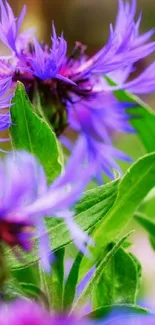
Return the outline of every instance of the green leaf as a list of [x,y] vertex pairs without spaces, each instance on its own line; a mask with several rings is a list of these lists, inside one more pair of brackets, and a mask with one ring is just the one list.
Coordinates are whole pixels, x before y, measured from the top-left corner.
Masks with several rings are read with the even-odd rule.
[[[136,302],[137,293],[139,288],[139,284],[141,277],[141,273],[136,261],[133,257],[122,248],[119,248],[112,260],[108,265],[102,274],[100,280],[96,286],[94,286],[93,295],[93,308],[95,309],[105,305],[122,304],[126,303],[131,304]],[[111,248],[111,243],[110,246]]]
[[[75,207],[76,215],[75,220],[83,231],[88,231],[102,219],[103,219],[107,212],[113,205],[117,196],[118,186],[119,180],[116,180],[105,185],[85,192],[83,197],[79,203]],[[63,222],[52,217],[47,219],[47,226],[50,239],[53,251],[55,251],[68,244],[73,241],[72,240],[68,230]],[[12,268],[18,268],[23,266],[20,260],[15,259],[14,255],[12,254],[10,249],[7,249],[6,251],[8,262]],[[27,264],[35,262],[37,257],[37,247],[35,246],[31,254],[24,254],[23,257]]]
[[[117,310],[118,314],[118,315],[126,313],[127,314],[140,314],[144,315],[151,314],[151,312],[147,309],[137,305],[133,304],[117,304],[115,305],[111,305],[103,306],[93,311],[85,316],[86,318],[97,319],[103,318],[109,314],[112,310]],[[115,316],[115,320],[117,319]]]
[[[119,194],[112,208],[109,212],[104,220],[100,224],[93,237],[99,242],[101,246],[106,244],[110,241],[112,241],[129,222],[138,206],[145,197],[150,190],[155,186],[155,153],[152,153],[141,158],[129,169],[123,178],[119,185]],[[101,236],[103,232],[105,236]]]
[[[87,191],[83,193],[83,195],[82,199],[78,202],[75,204],[74,209],[77,215],[80,214],[85,213],[89,214],[89,208],[91,208],[91,214],[96,214],[101,211],[103,212],[103,215],[111,208],[114,203],[115,200],[118,193],[118,185],[120,180],[118,178],[117,180],[110,182],[106,184]],[[91,217],[88,214],[87,218]],[[101,208],[100,204],[101,202],[102,206]]]
[[[147,152],[151,152],[155,151],[155,140],[154,142],[155,136],[155,114],[150,107],[139,98],[135,96],[134,95],[122,90],[117,90],[119,91],[114,91],[114,94],[118,100],[126,102],[131,103],[131,107],[127,111],[128,113],[131,117],[130,122],[137,132]],[[106,80],[112,85],[116,85],[113,81],[106,77]],[[137,106],[133,108],[133,104]]]
[[121,246],[122,244],[131,233],[132,232],[130,232],[118,241],[106,255],[104,251],[103,256],[96,268],[96,269],[91,278],[88,284],[73,305],[71,312],[72,313],[79,307],[85,303],[89,296],[89,300],[92,295],[94,287],[100,280],[103,273],[108,264],[109,264],[116,253]]
[[69,310],[71,306],[75,296],[77,283],[78,282],[78,278],[79,270],[83,256],[84,255],[80,252],[79,252],[76,257],[69,274],[65,284],[64,293],[63,303],[64,309]]
[[99,224],[93,235],[93,237],[96,243],[97,249],[93,251],[95,258],[91,260],[84,258],[81,265],[81,269],[80,273],[79,280],[80,281],[86,273],[99,258],[104,248],[111,242],[115,240],[115,239],[131,220],[137,208],[142,201],[148,193],[155,185],[155,153],[151,153],[141,158],[134,164],[131,167],[127,172],[119,184],[119,188],[118,189],[119,193],[115,202],[112,208],[107,214],[103,220],[101,220]]
[[22,149],[26,150],[34,154],[38,159],[44,168],[49,182],[53,180],[60,174],[61,170],[61,158],[59,152],[59,148],[57,140],[55,134],[49,126],[44,120],[39,118],[34,111],[33,107],[30,102],[26,93],[23,85],[18,82],[16,92],[12,102],[13,104],[10,109],[11,113],[12,125],[10,128],[10,132],[13,146],[15,150]]

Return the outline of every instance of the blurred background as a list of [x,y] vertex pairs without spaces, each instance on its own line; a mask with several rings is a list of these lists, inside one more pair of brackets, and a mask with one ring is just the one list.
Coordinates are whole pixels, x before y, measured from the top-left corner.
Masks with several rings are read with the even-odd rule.
[[[25,3],[27,6],[27,15],[24,24],[23,29],[35,26],[37,35],[40,40],[44,40],[46,42],[50,42],[51,28],[51,23],[53,19],[58,33],[59,35],[63,29],[63,31],[68,44],[68,51],[71,51],[75,41],[79,41],[87,45],[88,45],[88,54],[92,53],[106,42],[110,23],[114,23],[117,10],[117,0],[9,0],[11,5],[16,14],[18,15]],[[152,305],[155,309],[155,253],[151,248],[146,235],[141,228],[132,223],[131,228],[137,228],[136,234],[134,237],[134,244],[131,249],[139,258],[143,265],[143,283],[141,293],[140,300],[145,300],[148,305]],[[115,138],[116,146],[124,151],[134,159],[136,159],[144,154],[145,152],[136,135],[131,135],[127,136],[119,136]],[[139,13],[141,9],[143,13],[141,28],[142,32],[155,27],[155,0],[137,0]],[[151,210],[150,207],[150,203],[146,203],[144,211],[149,213],[153,217],[155,218],[155,203],[153,200]],[[150,62],[143,60],[137,66],[137,72],[140,72]],[[155,96],[143,98],[150,103],[153,108],[155,107]],[[123,171],[129,166],[126,165],[122,165]],[[137,232],[138,230],[139,236],[137,236]]]
[[[39,38],[49,42],[51,29],[51,21],[54,20],[57,29],[59,33],[63,30],[66,38],[68,40],[69,48],[74,44],[75,40],[80,41],[88,45],[89,47],[88,51],[93,51],[100,46],[101,46],[106,39],[109,27],[109,23],[114,22],[117,8],[117,0],[46,0],[9,0],[10,3],[17,14],[19,13],[23,5],[26,4],[28,8],[27,16],[25,22],[25,27],[36,26],[38,38]],[[155,0],[137,0],[138,5],[138,9],[143,11],[142,30],[151,28],[155,26]]]

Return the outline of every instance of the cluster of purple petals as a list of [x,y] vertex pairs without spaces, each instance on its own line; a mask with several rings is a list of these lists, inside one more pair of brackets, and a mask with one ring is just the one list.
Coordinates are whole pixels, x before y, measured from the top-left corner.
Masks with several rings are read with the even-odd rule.
[[[69,127],[77,133],[83,146],[83,157],[81,157],[81,164],[87,160],[94,163],[98,180],[102,181],[102,171],[112,178],[114,177],[114,168],[120,173],[120,169],[117,160],[123,160],[127,161],[131,159],[113,146],[113,132],[132,132],[134,131],[130,124],[130,115],[126,113],[126,109],[131,107],[129,103],[121,103],[113,96],[112,89],[124,89],[138,94],[147,93],[154,91],[155,85],[154,63],[149,67],[138,77],[128,83],[128,78],[134,68],[134,64],[139,60],[151,54],[155,49],[155,42],[150,40],[154,33],[154,29],[140,35],[140,25],[142,14],[135,20],[136,12],[136,0],[127,1],[123,0],[118,0],[119,6],[115,24],[114,26],[110,25],[110,29],[108,41],[99,51],[89,58],[86,54],[86,47],[77,42],[70,57],[67,53],[67,44],[62,33],[60,37],[57,36],[54,23],[52,27],[51,45],[50,47],[39,42],[34,34],[34,30],[30,29],[24,33],[20,33],[20,28],[26,12],[25,5],[19,17],[15,17],[10,6],[7,1],[0,0],[0,6],[1,12],[0,39],[12,52],[10,57],[0,57],[0,77],[4,78],[12,77],[12,87],[14,87],[17,80],[22,81],[28,90],[33,85],[36,90],[36,85],[48,85],[51,92],[51,102],[53,94],[57,97],[63,106],[67,113]],[[60,140],[71,150],[73,145],[63,134]],[[108,86],[105,75],[111,78],[117,83],[117,87]],[[2,118],[1,129],[3,129],[10,121],[8,115]]]
[[138,325],[154,325],[155,321],[155,317],[147,315],[146,316],[132,315],[125,315],[127,316],[120,315],[114,318],[109,318],[106,320],[93,320],[76,318],[75,316],[61,315],[53,315],[45,310],[37,303],[24,300],[18,300],[6,305],[2,305],[0,309],[0,325],[32,325],[79,325],[77,324],[86,325]]

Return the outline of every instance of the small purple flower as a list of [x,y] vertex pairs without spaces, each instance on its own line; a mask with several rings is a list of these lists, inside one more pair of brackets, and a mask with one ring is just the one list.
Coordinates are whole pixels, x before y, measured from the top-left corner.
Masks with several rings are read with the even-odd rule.
[[75,166],[78,166],[78,162],[81,148],[79,146],[79,150],[76,150],[72,157],[69,161],[65,172],[57,178],[53,184],[47,187],[45,175],[43,169],[32,155],[26,152],[18,152],[7,155],[4,161],[0,161],[0,178],[1,184],[0,203],[0,239],[5,242],[15,250],[16,245],[25,251],[30,251],[32,248],[32,244],[31,240],[35,236],[39,238],[39,254],[43,268],[48,271],[50,267],[49,260],[49,256],[51,252],[50,246],[48,240],[48,236],[46,228],[44,224],[44,216],[53,216],[63,218],[70,231],[72,238],[81,250],[85,251],[85,244],[88,240],[88,236],[80,230],[73,218],[73,212],[69,210],[69,209],[78,198],[84,188],[87,184],[90,178],[90,171],[86,171],[83,167],[77,169],[76,173],[74,173]]
[[24,18],[26,13],[26,6],[24,6],[18,18],[15,17],[13,12],[12,9],[7,1],[8,0],[0,0],[1,19],[0,26],[0,38],[2,42],[14,52],[17,54],[19,54],[21,50],[21,45],[23,49],[23,47],[25,42],[27,43],[28,40],[32,34],[33,30],[31,29],[30,29],[23,33],[19,34],[19,31]]

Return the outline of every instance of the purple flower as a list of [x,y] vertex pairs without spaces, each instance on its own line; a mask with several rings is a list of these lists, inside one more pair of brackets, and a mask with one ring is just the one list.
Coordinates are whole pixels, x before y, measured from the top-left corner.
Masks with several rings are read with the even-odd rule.
[[63,81],[71,84],[75,84],[73,81],[67,78],[59,73],[62,65],[66,57],[67,48],[67,44],[62,33],[61,37],[57,37],[54,25],[53,23],[53,27],[52,46],[50,50],[47,46],[41,46],[35,36],[34,39],[34,49],[33,53],[26,58],[26,56],[25,55],[25,59],[30,67],[26,68],[23,68],[23,71],[27,71],[27,72],[31,73],[42,80],[47,80],[52,78],[56,78]]
[[[84,47],[76,44],[73,54],[66,62],[66,68],[62,69],[71,79],[75,81],[77,85],[69,89],[66,98],[63,98],[62,102],[65,103],[68,116],[69,126],[80,135],[83,142],[84,152],[84,159],[96,162],[97,176],[98,180],[102,181],[101,171],[104,171],[110,178],[114,177],[113,168],[120,172],[120,168],[116,162],[119,159],[127,161],[131,161],[131,159],[122,153],[113,146],[112,136],[114,132],[134,132],[129,120],[133,116],[129,116],[126,112],[126,109],[131,107],[131,103],[121,103],[116,100],[112,94],[112,89],[138,89],[140,79],[145,80],[150,90],[153,90],[153,72],[149,75],[150,70],[145,72],[142,76],[130,83],[125,83],[133,69],[133,64],[138,60],[154,51],[155,47],[155,42],[148,42],[154,31],[152,30],[144,34],[140,35],[139,30],[141,14],[136,22],[134,19],[136,12],[136,0],[129,2],[120,1],[116,22],[114,29],[111,25],[109,40],[107,44],[91,58],[87,59]],[[118,87],[109,86],[102,76],[106,73],[111,79],[118,83]],[[72,146],[64,136],[60,137],[65,146],[72,150]],[[80,53],[77,60],[76,56],[78,52]],[[143,85],[141,89],[143,90],[145,86]]]
[[[133,64],[138,60],[152,53],[155,49],[155,43],[149,40],[155,31],[151,30],[143,34],[139,33],[141,19],[141,15],[135,21],[136,9],[136,0],[126,1],[120,0],[116,22],[114,27],[110,26],[110,33],[108,41],[106,45],[92,57],[88,58],[85,52],[86,47],[77,42],[71,55],[67,57],[67,44],[62,34],[58,37],[53,23],[52,42],[51,48],[38,42],[34,37],[34,43],[29,46],[26,51],[21,49],[12,65],[12,70],[7,61],[8,69],[11,69],[12,79],[15,83],[18,79],[24,83],[31,100],[34,100],[36,88],[41,95],[42,107],[46,109],[45,114],[55,128],[58,135],[62,134],[67,125],[79,135],[79,140],[82,144],[81,164],[90,161],[96,171],[98,180],[101,180],[101,172],[104,171],[110,178],[114,177],[113,169],[120,171],[119,165],[115,161],[119,159],[130,161],[128,157],[113,146],[113,134],[116,132],[134,132],[129,120],[132,116],[126,114],[126,110],[131,104],[125,102],[120,104],[112,94],[112,86],[109,86],[104,78],[105,73],[118,84],[117,89],[126,89],[135,93],[142,92],[148,92],[154,90],[154,80],[153,65],[149,68],[140,76],[131,82],[127,82],[129,76],[133,69]],[[72,143],[62,135],[61,139],[68,148],[72,150]],[[2,2],[2,7],[5,12],[9,12],[7,3],[5,8]],[[22,21],[25,10],[18,20]],[[47,111],[50,106],[51,112]],[[62,81],[66,82],[65,86]]]
[[[75,212],[69,210],[73,205],[79,198],[82,192],[88,183],[95,172],[95,166],[91,163],[88,169],[87,164],[81,165],[83,154],[83,145],[81,141],[79,141],[75,147],[64,171],[54,182],[43,195],[36,200],[30,205],[24,208],[22,213],[29,215],[30,217],[34,215],[40,214],[50,216],[54,216],[59,218],[63,218],[65,223],[70,231],[70,234],[75,244],[77,245],[78,249],[85,253],[87,252],[86,245],[89,239],[88,235],[81,230],[77,225],[73,217]],[[76,169],[76,174],[75,171],[75,166],[79,166]],[[43,257],[45,252],[42,251]]]
[[1,161],[0,166],[1,193],[0,196],[1,203],[0,210],[0,239],[4,241],[15,250],[15,246],[19,246],[23,251],[30,251],[32,248],[32,244],[31,239],[35,236],[39,238],[39,254],[43,268],[48,271],[50,267],[49,255],[52,253],[48,241],[48,236],[46,228],[44,224],[44,216],[53,216],[63,218],[70,231],[72,238],[81,250],[85,251],[85,244],[88,240],[88,236],[80,230],[73,218],[73,212],[68,209],[75,203],[75,202],[90,179],[90,169],[88,173],[83,167],[77,169],[76,173],[74,173],[75,166],[77,166],[81,148],[75,151],[75,152],[70,160],[64,173],[57,178],[53,184],[47,187],[45,175],[43,169],[31,154],[24,152],[19,152],[8,154],[4,161]]
[[7,1],[0,0],[1,19],[0,26],[0,38],[2,42],[14,52],[17,54],[19,54],[21,50],[21,46],[24,47],[24,43],[28,41],[28,40],[32,34],[33,31],[34,30],[30,29],[23,33],[19,34],[19,31],[25,15],[26,13],[26,6],[24,6],[18,18],[15,17],[13,12],[12,9]]

